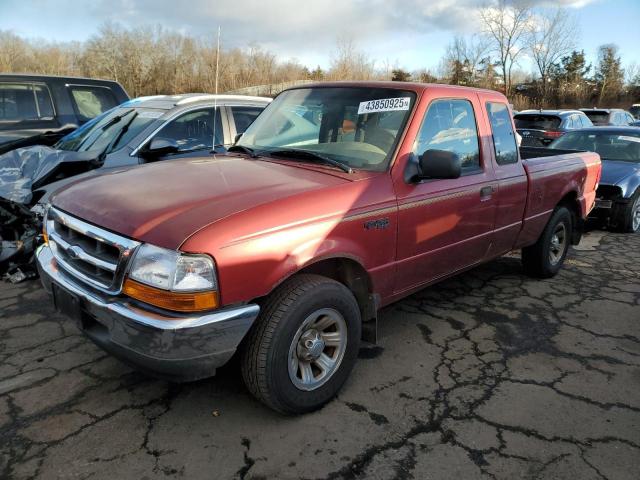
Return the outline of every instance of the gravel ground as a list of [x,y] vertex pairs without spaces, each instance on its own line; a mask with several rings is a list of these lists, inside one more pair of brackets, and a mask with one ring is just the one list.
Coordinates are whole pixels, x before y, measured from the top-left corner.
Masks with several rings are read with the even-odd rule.
[[213,379],[178,386],[139,374],[103,353],[77,331],[72,323],[54,312],[47,296],[36,282],[0,286],[0,478],[64,478],[121,479],[164,478],[377,478],[451,478],[638,479],[640,472],[640,236],[593,231],[573,253],[564,270],[554,279],[539,282],[523,276],[518,258],[506,257],[416,294],[382,311],[379,345],[362,349],[357,365],[338,398],[316,413],[298,417],[283,417],[262,406],[245,391],[236,364],[229,364]]

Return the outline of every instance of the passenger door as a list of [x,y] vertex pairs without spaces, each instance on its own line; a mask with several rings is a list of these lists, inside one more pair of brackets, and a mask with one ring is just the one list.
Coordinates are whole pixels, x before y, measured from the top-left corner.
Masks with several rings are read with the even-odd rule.
[[395,176],[399,210],[398,216],[397,269],[396,293],[400,293],[477,263],[485,258],[490,247],[496,207],[494,173],[485,142],[479,143],[477,112],[481,111],[478,99],[453,98],[449,99],[434,99],[428,107],[415,141],[412,154],[417,157],[429,149],[449,150],[456,153],[462,159],[463,171],[462,176],[456,179],[427,179],[412,184]]

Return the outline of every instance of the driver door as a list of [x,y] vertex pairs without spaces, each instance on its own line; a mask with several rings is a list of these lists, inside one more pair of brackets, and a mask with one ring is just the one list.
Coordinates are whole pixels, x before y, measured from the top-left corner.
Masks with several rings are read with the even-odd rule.
[[430,149],[452,151],[461,158],[462,174],[458,179],[427,179],[409,183],[397,177],[396,184],[399,211],[398,216],[397,271],[396,293],[410,290],[481,262],[486,257],[491,245],[491,238],[495,221],[497,192],[493,166],[488,149],[488,143],[480,140],[479,132],[483,127],[476,114],[482,111],[476,98],[440,98],[432,101],[427,110],[414,145],[412,155],[417,156]]
[[178,151],[173,153],[163,155],[153,159],[143,156],[144,162],[170,159],[193,157],[199,157],[209,155],[214,146],[224,146],[228,131],[228,127],[222,120],[221,108],[217,108],[215,112],[215,128],[214,124],[214,107],[207,107],[190,110],[182,113],[167,123],[146,142],[147,146],[155,139],[173,140],[178,146]]

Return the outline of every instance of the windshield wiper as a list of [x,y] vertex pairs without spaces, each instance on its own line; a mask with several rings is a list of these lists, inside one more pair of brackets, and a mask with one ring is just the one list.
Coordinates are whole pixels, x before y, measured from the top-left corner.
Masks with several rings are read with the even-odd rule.
[[250,157],[255,158],[258,156],[255,152],[254,149],[247,147],[243,145],[233,145],[226,150],[229,152],[240,152],[248,154]]
[[[123,125],[119,132],[114,137],[107,145],[103,151],[102,151],[98,157],[98,161],[103,161],[107,154],[110,153],[111,149],[115,147],[127,131],[128,131],[129,127],[138,115],[136,111],[127,123]],[[118,122],[124,117],[120,116]]]
[[294,158],[292,159],[303,157],[308,160],[317,161],[336,167],[347,173],[354,173],[351,167],[341,162],[325,156],[319,153],[307,150],[297,149],[276,149],[274,150],[268,150],[257,152],[256,155],[264,155],[269,156],[274,155],[283,157]]

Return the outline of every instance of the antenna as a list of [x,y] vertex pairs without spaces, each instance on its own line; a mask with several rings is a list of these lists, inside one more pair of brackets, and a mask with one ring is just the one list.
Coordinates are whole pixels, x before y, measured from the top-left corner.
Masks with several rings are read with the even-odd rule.
[[215,95],[214,99],[213,126],[213,132],[212,151],[215,155],[216,146],[216,142],[217,108],[218,83],[219,73],[219,64],[220,42],[221,28],[219,25],[217,33],[216,59],[215,74]]

